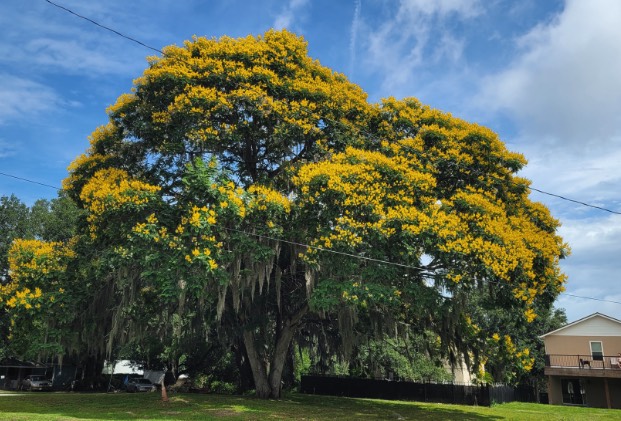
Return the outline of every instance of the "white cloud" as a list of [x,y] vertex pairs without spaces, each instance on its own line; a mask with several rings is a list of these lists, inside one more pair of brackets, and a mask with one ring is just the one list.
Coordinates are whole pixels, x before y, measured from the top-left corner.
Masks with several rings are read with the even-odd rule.
[[356,64],[356,57],[357,43],[358,33],[360,29],[361,23],[361,11],[362,7],[361,0],[355,0],[354,12],[353,17],[351,24],[350,31],[350,36],[349,51],[350,55],[349,66],[349,76],[352,77],[354,73],[354,69]]
[[[621,161],[621,138],[609,138],[605,147],[596,147],[586,148],[578,154],[570,148],[553,148],[544,143],[529,142],[530,139],[521,138],[521,150],[530,162],[521,174],[533,181],[533,185],[537,188],[615,210],[621,211],[621,169],[618,165]],[[581,211],[586,213],[589,209],[582,206],[565,203],[571,212]]]
[[112,53],[108,48],[102,49],[94,48],[86,43],[71,39],[61,40],[63,39],[37,38],[27,43],[24,48],[24,56],[18,59],[22,62],[27,60],[28,56],[35,65],[43,66],[66,73],[86,75],[93,77],[103,74],[125,74],[140,66],[129,60],[123,60],[123,55]]
[[6,158],[11,156],[15,154],[16,152],[14,145],[9,144],[9,143],[2,139],[0,139],[0,158]]
[[290,29],[294,26],[294,22],[296,18],[299,14],[301,9],[308,3],[308,0],[290,0],[288,4],[283,8],[280,14],[276,17],[273,25],[275,29]]
[[7,121],[28,116],[32,117],[40,113],[51,110],[62,102],[61,98],[50,88],[36,82],[6,74],[0,74],[0,102],[0,124],[6,123]]
[[503,72],[486,80],[483,96],[486,107],[504,109],[516,119],[524,133],[547,139],[552,146],[583,148],[587,144],[605,143],[621,133],[617,118],[621,113],[621,77],[621,45],[618,41],[621,37],[621,2],[614,0],[599,0],[586,2],[581,0],[568,0],[564,9],[552,22],[538,25],[517,41],[522,54]]
[[449,21],[453,19],[460,21],[467,20],[477,16],[482,12],[479,0],[401,0],[398,7],[394,9],[388,19],[384,20],[378,28],[367,27],[366,52],[366,65],[379,74],[383,81],[384,90],[396,95],[400,87],[413,84],[417,69],[442,62],[455,63],[462,58],[464,43],[450,32]]
[[425,15],[429,16],[434,15],[445,16],[451,14],[457,14],[466,17],[473,17],[479,14],[481,10],[478,0],[402,0],[400,4],[400,9],[399,14],[404,13],[413,16]]
[[[26,14],[20,6],[7,7],[0,19],[0,24],[5,29],[0,35],[0,62],[6,67],[20,68],[23,73],[51,74],[65,73],[90,77],[96,77],[109,74],[118,75],[134,72],[145,66],[144,57],[149,54],[145,49],[104,29],[43,2]],[[141,22],[140,16],[128,14],[128,10],[123,10],[118,3],[109,2],[104,6],[93,4],[65,2],[63,5],[80,14],[108,26],[124,31],[134,32],[138,21]],[[142,28],[139,38],[149,40],[152,34]],[[16,4],[16,0],[7,0]]]
[[618,260],[621,253],[621,245],[618,240],[621,236],[621,215],[611,215],[607,217],[594,217],[582,219],[567,219],[559,232],[572,247],[572,255],[561,264],[564,271],[572,274],[568,281],[566,294],[562,294],[559,300],[558,306],[566,308],[570,321],[595,312],[594,307],[599,311],[621,319],[621,305],[607,302],[598,302],[589,298],[621,302],[621,291],[618,287]]

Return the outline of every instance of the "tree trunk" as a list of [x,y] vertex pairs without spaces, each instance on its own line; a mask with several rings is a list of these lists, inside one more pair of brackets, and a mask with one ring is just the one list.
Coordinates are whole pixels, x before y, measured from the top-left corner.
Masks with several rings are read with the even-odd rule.
[[254,334],[251,330],[244,330],[243,338],[254,379],[256,393],[257,397],[266,399],[268,398],[279,399],[281,396],[281,382],[284,365],[286,361],[289,348],[294,334],[301,319],[308,312],[308,306],[304,305],[297,313],[283,323],[276,336],[274,350],[269,359],[265,356],[260,355],[255,345]]
[[255,384],[255,389],[257,397],[266,399],[270,397],[271,392],[267,376],[265,362],[258,353],[255,344],[254,335],[252,331],[244,330],[243,337],[249,361],[252,371]]
[[239,379],[239,392],[245,392],[254,388],[254,383],[252,370],[249,363],[243,338],[235,340],[235,344],[232,346],[232,350],[235,354],[236,365],[238,369],[240,378]]
[[287,357],[290,344],[293,337],[294,329],[287,323],[285,323],[280,332],[277,339],[276,346],[272,359],[272,364],[270,364],[270,369],[269,380],[271,391],[271,397],[278,400],[281,396],[281,382],[284,365]]

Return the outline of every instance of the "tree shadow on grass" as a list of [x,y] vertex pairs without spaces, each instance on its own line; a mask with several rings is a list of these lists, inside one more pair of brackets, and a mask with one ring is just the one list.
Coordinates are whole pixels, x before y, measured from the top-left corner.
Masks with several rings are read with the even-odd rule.
[[390,420],[456,420],[489,421],[498,420],[504,418],[491,414],[481,414],[465,410],[463,406],[444,404],[426,404],[410,401],[393,401],[359,398],[353,398],[313,395],[299,395],[290,397],[292,402],[301,401],[305,406],[321,408],[321,419],[329,419],[333,420],[344,419],[365,419],[372,420],[383,419]]
[[415,402],[379,400],[312,395],[291,394],[280,400],[264,400],[246,396],[203,395],[195,394],[174,394],[168,403],[161,402],[159,393],[137,394],[116,393],[112,394],[48,393],[34,393],[18,396],[7,396],[0,399],[0,412],[11,419],[18,420],[43,419],[50,420],[63,420],[68,418],[87,420],[129,420],[144,419],[155,420],[206,420],[213,419],[236,420],[262,420],[266,419],[297,420],[456,420],[491,421],[504,418],[491,414],[484,414],[468,411],[466,407],[438,404],[424,404]]

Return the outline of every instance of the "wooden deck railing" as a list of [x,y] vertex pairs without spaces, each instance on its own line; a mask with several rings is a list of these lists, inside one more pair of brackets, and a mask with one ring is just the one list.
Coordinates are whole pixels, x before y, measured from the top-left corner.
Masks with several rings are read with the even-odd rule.
[[546,354],[545,359],[545,363],[546,367],[570,368],[589,369],[594,369],[621,370],[618,359],[618,356],[595,356],[588,354],[576,355]]

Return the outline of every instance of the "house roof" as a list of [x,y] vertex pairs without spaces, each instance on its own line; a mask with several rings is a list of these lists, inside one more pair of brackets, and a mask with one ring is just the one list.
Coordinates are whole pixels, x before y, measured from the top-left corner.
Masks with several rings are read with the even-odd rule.
[[540,338],[544,338],[551,335],[564,333],[565,330],[574,328],[575,326],[586,323],[595,319],[602,319],[610,323],[618,325],[618,328],[621,329],[621,320],[619,320],[601,313],[597,312],[580,319],[570,323],[560,328],[542,335],[541,334]]

